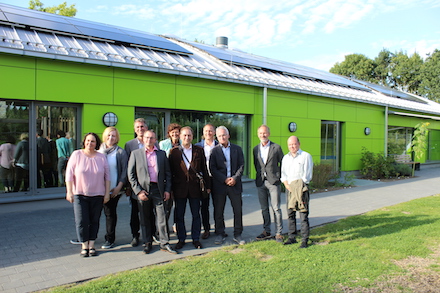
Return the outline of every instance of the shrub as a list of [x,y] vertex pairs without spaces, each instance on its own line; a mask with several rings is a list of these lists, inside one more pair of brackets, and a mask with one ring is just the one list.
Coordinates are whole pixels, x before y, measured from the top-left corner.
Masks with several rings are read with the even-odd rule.
[[395,176],[394,164],[395,162],[394,158],[386,156],[380,153],[375,154],[375,153],[369,151],[364,147],[363,147],[361,160],[362,164],[362,168],[361,168],[360,172],[365,178],[372,179],[387,178],[391,176]]
[[324,163],[320,163],[318,164],[314,164],[313,169],[313,177],[310,184],[311,188],[323,188],[328,187],[328,181],[334,177],[332,165]]
[[405,164],[398,164],[394,165],[396,176],[411,176],[412,174],[412,169],[409,165]]

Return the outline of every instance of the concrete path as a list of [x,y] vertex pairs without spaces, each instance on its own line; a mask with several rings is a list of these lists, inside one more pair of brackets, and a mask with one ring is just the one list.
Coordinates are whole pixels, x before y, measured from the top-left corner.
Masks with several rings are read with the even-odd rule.
[[[105,228],[104,216],[101,217],[101,226],[96,246],[100,255],[96,257],[83,258],[79,256],[80,246],[70,244],[69,240],[75,237],[73,210],[71,204],[64,200],[52,200],[0,205],[0,292],[30,292],[64,284],[86,280],[117,272],[134,269],[171,260],[204,253],[219,248],[214,243],[214,236],[202,241],[204,248],[200,250],[194,249],[190,239],[179,255],[173,255],[160,251],[157,245],[153,245],[153,252],[148,255],[143,254],[141,246],[133,248],[129,245],[131,238],[129,224],[129,214],[130,208],[127,200],[122,198],[118,207],[117,246],[109,250],[101,250]],[[322,193],[312,194],[310,219],[312,227],[335,221],[339,219],[418,198],[429,196],[439,193],[440,168],[432,166],[422,166],[422,170],[416,172],[416,178],[390,182],[356,180],[357,187]],[[262,232],[262,218],[254,182],[244,183],[243,203],[244,225],[243,239],[251,241]],[[232,244],[232,212],[228,202],[225,214],[228,237],[224,245]],[[285,204],[285,196],[283,193],[283,218],[286,219]],[[187,226],[190,226],[189,211],[187,209]],[[171,245],[178,241],[173,233]],[[284,232],[287,232],[287,223],[284,219]]]

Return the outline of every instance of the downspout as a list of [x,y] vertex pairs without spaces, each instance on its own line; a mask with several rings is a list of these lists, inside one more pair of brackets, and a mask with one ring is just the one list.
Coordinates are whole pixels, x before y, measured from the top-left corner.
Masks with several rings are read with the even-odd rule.
[[384,155],[387,156],[387,150],[388,134],[388,106],[386,106],[385,109],[385,120],[384,139]]
[[266,85],[263,89],[263,110],[262,124],[268,125],[267,124],[267,88]]

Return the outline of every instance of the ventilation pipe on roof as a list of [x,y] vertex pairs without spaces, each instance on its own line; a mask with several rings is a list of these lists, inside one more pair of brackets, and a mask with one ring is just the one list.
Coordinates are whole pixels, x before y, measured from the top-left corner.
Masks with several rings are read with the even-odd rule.
[[228,48],[228,38],[223,36],[220,36],[216,38],[216,46],[222,48]]

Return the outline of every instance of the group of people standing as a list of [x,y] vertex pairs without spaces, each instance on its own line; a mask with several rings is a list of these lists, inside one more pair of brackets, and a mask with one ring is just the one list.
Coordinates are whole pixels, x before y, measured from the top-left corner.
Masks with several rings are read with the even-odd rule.
[[[73,203],[77,236],[82,246],[80,255],[84,257],[97,255],[95,244],[99,227],[99,219],[103,209],[106,217],[106,229],[105,242],[101,247],[105,250],[114,246],[117,217],[117,205],[122,193],[130,197],[131,213],[130,223],[132,238],[131,245],[135,247],[142,243],[144,247],[143,251],[146,255],[152,251],[154,241],[160,244],[160,250],[175,254],[186,245],[187,234],[185,222],[186,208],[188,204],[192,215],[191,236],[193,246],[198,249],[203,248],[200,240],[209,238],[211,229],[209,212],[210,198],[212,197],[215,227],[215,244],[221,245],[226,239],[224,214],[226,199],[230,198],[233,214],[233,241],[240,245],[246,244],[242,236],[243,228],[242,199],[242,178],[244,167],[244,155],[240,146],[230,143],[229,130],[224,126],[215,127],[209,123],[203,127],[203,140],[193,145],[194,131],[188,126],[182,127],[174,122],[168,126],[168,138],[158,143],[156,133],[149,129],[143,117],[134,121],[135,138],[127,142],[124,149],[118,146],[119,132],[114,126],[105,129],[101,140],[95,133],[87,133],[83,140],[83,148],[72,153],[68,161],[66,171],[66,199]],[[280,146],[269,140],[270,128],[263,124],[258,130],[259,144],[254,149],[254,162],[257,173],[256,183],[263,216],[264,230],[257,240],[271,238],[271,228],[270,211],[272,209],[277,230],[275,237],[276,241],[283,242],[282,229],[282,215],[280,207],[281,182],[285,185],[288,195],[289,238],[283,244],[295,244],[296,228],[295,212],[299,210],[301,219],[302,247],[307,247],[308,235],[308,195],[307,186],[311,179],[313,163],[310,155],[299,148],[299,139],[293,136],[288,139],[289,153],[284,156]],[[169,222],[173,205],[173,222],[178,241],[174,248],[169,244],[170,232]],[[201,180],[204,184],[205,192],[201,189]]]

